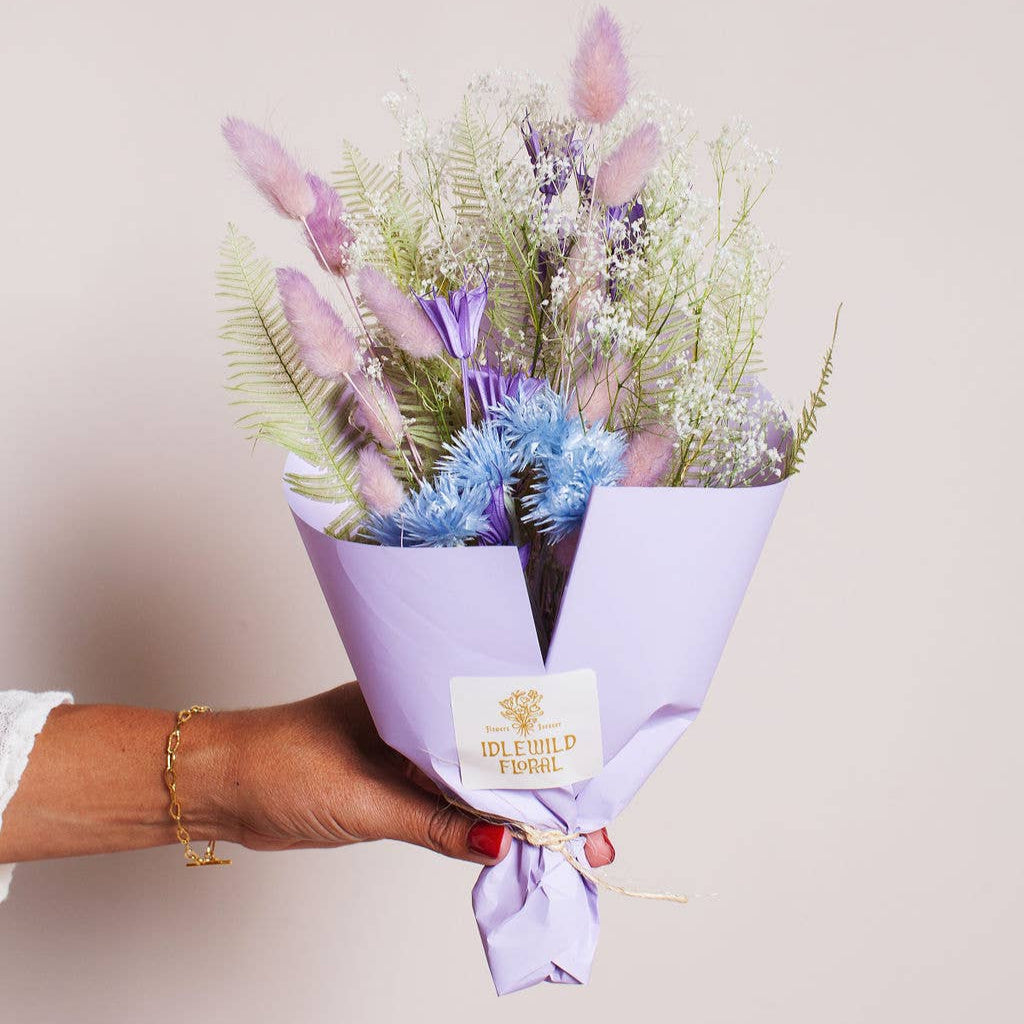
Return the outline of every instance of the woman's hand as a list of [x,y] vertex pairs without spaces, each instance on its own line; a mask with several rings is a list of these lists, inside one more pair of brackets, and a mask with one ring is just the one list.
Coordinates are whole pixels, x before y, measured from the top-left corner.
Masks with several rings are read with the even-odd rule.
[[[223,837],[260,851],[338,846],[367,840],[394,839],[409,842],[452,857],[482,864],[493,864],[506,855],[512,840],[507,827],[475,820],[447,803],[421,772],[379,739],[357,684],[352,682],[312,698],[279,707],[202,716],[188,722],[196,743],[202,743],[201,727],[223,737],[213,743],[237,752],[219,788],[221,796],[214,818],[221,820]],[[604,866],[615,857],[604,829],[587,837],[586,852],[592,866]]]
[[[194,715],[183,728],[175,766],[183,819],[196,845],[211,838],[236,842],[260,851],[339,846],[372,839],[399,839],[467,861],[493,865],[507,853],[512,839],[505,827],[475,820],[449,805],[421,774],[379,739],[357,684],[350,683],[310,699],[269,708]],[[4,814],[0,838],[0,863],[135,849],[176,842],[163,775],[166,742],[176,717],[171,711],[108,705],[64,706],[54,709],[37,739],[21,781]],[[610,863],[615,854],[604,829],[587,837],[586,854],[593,867]]]

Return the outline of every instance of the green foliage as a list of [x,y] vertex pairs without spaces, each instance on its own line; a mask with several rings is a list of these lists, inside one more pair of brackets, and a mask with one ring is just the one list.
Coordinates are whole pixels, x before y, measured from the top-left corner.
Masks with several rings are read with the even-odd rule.
[[[521,166],[519,127],[500,114],[489,116],[466,95],[459,116],[453,121],[444,165],[459,237],[465,237],[478,258],[485,255],[491,281],[489,318],[497,329],[513,339],[523,332],[532,337],[540,325],[535,269],[538,249],[530,243],[514,209],[518,190],[525,184],[532,194],[535,187],[532,173],[524,177]],[[452,225],[441,226],[442,234],[452,236]],[[439,198],[437,208],[444,207]]]
[[817,428],[817,412],[826,406],[825,396],[833,369],[833,352],[837,337],[840,313],[842,306],[840,305],[836,313],[832,339],[826,351],[818,383],[804,407],[795,428],[793,441],[786,460],[784,476],[791,476],[798,472],[803,461],[806,445]]
[[296,492],[317,500],[342,504],[345,509],[330,529],[336,536],[347,536],[365,511],[356,486],[356,433],[349,425],[349,416],[338,412],[339,385],[314,376],[304,367],[277,299],[275,277],[269,263],[255,256],[253,243],[230,225],[221,250],[222,262],[218,275],[219,296],[227,300],[227,320],[220,336],[229,346],[229,388],[237,395],[236,403],[249,407],[238,422],[252,440],[266,440],[293,452],[320,471],[315,475],[289,475],[288,482]]
[[425,217],[411,205],[410,190],[405,187],[400,173],[388,170],[370,161],[351,143],[344,145],[342,169],[334,176],[334,185],[349,211],[358,218],[371,219],[379,233],[379,250],[376,261],[404,286],[416,284],[419,249],[426,221]]
[[456,381],[450,364],[440,359],[416,360],[400,352],[395,370],[388,378],[400,410],[406,419],[408,435],[415,445],[427,474],[461,424],[456,422],[454,397],[458,397],[458,407],[461,408],[461,390],[457,396],[452,384]]

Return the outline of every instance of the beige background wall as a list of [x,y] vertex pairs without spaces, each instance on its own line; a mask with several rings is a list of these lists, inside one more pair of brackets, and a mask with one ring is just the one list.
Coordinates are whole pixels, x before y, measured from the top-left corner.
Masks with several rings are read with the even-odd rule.
[[[682,909],[607,897],[595,978],[589,990],[542,988],[498,1003],[493,997],[468,904],[474,869],[395,845],[273,856],[240,852],[227,873],[184,872],[178,850],[23,866],[0,918],[0,1019],[20,1024],[177,1019],[187,1008],[210,1022],[508,1021],[549,1014],[581,1014],[594,1021],[801,1022],[1019,1022],[1022,895],[1021,471],[1019,466],[1021,182],[1019,7],[1011,2],[731,0],[672,4],[635,0],[623,5],[641,81],[692,106],[706,131],[739,110],[784,158],[763,221],[790,256],[769,324],[770,382],[798,401],[811,380],[838,300],[846,302],[833,396],[806,469],[787,497],[701,718],[615,827],[617,879],[717,895]],[[248,450],[227,409],[211,279],[223,222],[235,218],[281,261],[302,258],[292,233],[263,211],[229,166],[216,127],[227,110],[273,124],[314,167],[331,171],[343,135],[382,156],[396,141],[378,100],[405,66],[443,114],[474,69],[529,66],[560,80],[584,7],[573,2],[470,3],[347,2],[6,3],[0,16],[2,381],[1,685],[73,688],[80,701],[115,700],[173,707],[198,699],[222,706],[297,698],[346,678],[349,670],[277,487],[278,453]]]

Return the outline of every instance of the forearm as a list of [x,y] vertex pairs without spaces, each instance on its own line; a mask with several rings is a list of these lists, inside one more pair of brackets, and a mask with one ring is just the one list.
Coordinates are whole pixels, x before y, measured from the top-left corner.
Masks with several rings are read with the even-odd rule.
[[[167,738],[176,717],[171,711],[108,705],[64,706],[53,709],[36,741],[20,783],[4,814],[0,835],[0,863],[136,849],[177,842],[168,810],[169,799],[163,776]],[[223,818],[220,808],[232,762],[224,716],[207,714],[194,716],[183,729],[176,767],[184,820],[195,838],[229,838],[220,831]]]

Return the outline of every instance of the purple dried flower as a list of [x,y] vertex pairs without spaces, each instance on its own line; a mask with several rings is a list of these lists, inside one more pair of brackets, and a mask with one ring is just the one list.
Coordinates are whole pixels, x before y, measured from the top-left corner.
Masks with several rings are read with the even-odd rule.
[[387,391],[360,371],[352,374],[351,385],[357,400],[357,408],[353,418],[356,425],[367,431],[387,450],[398,448],[405,432],[405,422],[397,403]]
[[488,285],[485,277],[477,288],[469,289],[468,284],[452,291],[447,297],[438,296],[436,292],[430,297],[416,295],[417,300],[435,328],[447,352],[453,357],[464,361],[472,357],[478,345],[481,320],[487,303]]
[[338,380],[347,377],[355,371],[359,361],[358,346],[356,340],[330,304],[323,298],[305,275],[296,269],[282,268],[277,270],[277,282],[283,310],[303,362],[314,375],[327,379]]
[[594,184],[594,193],[597,199],[609,206],[615,206],[627,203],[639,193],[661,155],[662,146],[658,127],[652,123],[646,123],[631,132],[602,163],[598,170]]
[[359,271],[358,280],[362,298],[379,322],[388,332],[398,346],[416,358],[427,358],[441,355],[443,350],[438,334],[431,321],[414,301],[379,270],[367,264]]
[[506,398],[528,401],[545,385],[543,380],[529,376],[521,371],[511,375],[505,375],[490,366],[485,366],[468,372],[469,383],[483,411],[485,420],[490,419],[492,411],[503,404]]
[[349,250],[356,236],[347,222],[344,204],[334,189],[326,181],[309,172],[306,177],[315,199],[315,207],[306,220],[309,247],[320,263],[330,272],[340,276],[346,276],[350,266]]
[[606,8],[599,7],[581,35],[575,57],[572,63],[572,77],[570,97],[573,110],[582,120],[603,125],[611,120],[625,103],[629,85],[629,73],[618,24]]
[[485,546],[502,545],[509,543],[512,536],[512,528],[503,487],[494,487],[491,492],[491,497],[484,511],[487,522],[487,526],[480,533],[478,539],[480,544]]
[[243,170],[253,184],[279,213],[292,219],[302,220],[314,211],[316,200],[305,172],[275,137],[247,121],[234,117],[227,117],[222,124],[222,133]]
[[469,289],[468,282],[463,287],[452,291],[448,297],[438,296],[436,292],[430,297],[416,295],[417,300],[436,330],[446,351],[453,357],[460,360],[462,373],[466,422],[468,426],[471,422],[470,392],[467,371],[467,363],[478,347],[481,322],[487,302],[488,285],[486,276],[482,276],[482,282],[476,289]]
[[575,170],[577,161],[582,157],[583,149],[582,143],[574,138],[574,130],[567,135],[555,130],[539,131],[533,127],[527,114],[520,126],[526,148],[538,183],[538,188],[545,200],[549,201],[563,192],[568,184],[570,176]]
[[[638,200],[632,203],[611,207],[607,210],[605,221],[605,234],[611,245],[612,253],[629,255],[636,251],[643,237],[645,221],[645,208]],[[608,290],[610,298],[615,301],[617,297],[618,283],[613,272],[608,283]],[[617,228],[620,223],[622,228]]]

